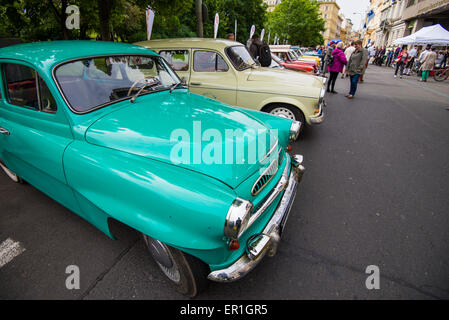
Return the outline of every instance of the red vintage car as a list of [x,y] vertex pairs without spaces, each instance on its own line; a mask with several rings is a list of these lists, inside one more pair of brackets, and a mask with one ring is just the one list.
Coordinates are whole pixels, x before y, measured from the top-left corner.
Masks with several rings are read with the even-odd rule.
[[273,53],[272,54],[272,60],[276,62],[277,65],[280,65],[286,69],[302,72],[313,74],[315,72],[315,68],[312,66],[306,64],[292,63],[285,62]]
[[[286,64],[285,67],[290,69],[300,70],[309,72],[313,72],[317,73],[318,71],[318,66],[316,62],[317,61],[305,59],[300,59],[296,56],[295,56],[293,52],[285,50],[272,50],[272,52]],[[295,69],[295,65],[300,66]]]

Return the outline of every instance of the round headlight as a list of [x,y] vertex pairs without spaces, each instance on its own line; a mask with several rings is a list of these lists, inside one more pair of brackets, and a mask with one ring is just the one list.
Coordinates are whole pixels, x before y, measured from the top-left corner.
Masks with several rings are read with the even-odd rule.
[[228,238],[237,240],[240,236],[247,228],[250,216],[252,212],[253,208],[253,204],[249,201],[238,198],[236,198],[233,202],[229,210],[226,218],[225,225],[224,233]]
[[291,141],[296,141],[298,137],[301,127],[302,123],[298,121],[293,121],[290,128],[290,135],[289,137]]

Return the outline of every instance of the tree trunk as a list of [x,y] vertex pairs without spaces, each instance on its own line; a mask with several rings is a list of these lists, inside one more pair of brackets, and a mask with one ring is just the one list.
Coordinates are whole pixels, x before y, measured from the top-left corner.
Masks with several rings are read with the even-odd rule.
[[111,12],[112,10],[114,0],[97,0],[99,13],[100,28],[100,32],[101,38],[104,41],[112,41],[110,23]]
[[197,27],[197,35],[198,37],[203,38],[203,29],[202,4],[202,0],[195,0],[196,6]]
[[67,18],[66,12],[65,12],[68,5],[66,0],[62,0],[61,3],[61,11],[58,11],[52,0],[49,3],[54,14],[59,23],[61,29],[62,37],[65,41],[69,39],[69,35],[68,31],[66,27],[66,16]]

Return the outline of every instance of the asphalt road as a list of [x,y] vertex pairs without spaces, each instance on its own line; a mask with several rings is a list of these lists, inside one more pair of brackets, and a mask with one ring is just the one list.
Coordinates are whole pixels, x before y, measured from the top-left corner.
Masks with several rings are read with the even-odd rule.
[[[350,81],[338,79],[336,91],[340,94],[329,96],[325,123],[306,131],[293,149],[305,157],[306,172],[289,219],[278,253],[274,258],[267,258],[250,274],[239,282],[228,284],[212,283],[199,299],[449,299],[449,110],[449,82],[438,84],[431,82],[422,84],[411,78],[393,79],[392,69],[370,66],[354,101],[344,97]],[[186,299],[173,290],[146,252],[137,234],[123,226],[116,225],[119,240],[113,241],[82,219],[29,185],[15,185],[1,172],[0,177],[0,243],[9,239],[20,243],[24,251],[0,269],[0,299]],[[81,275],[80,290],[67,290],[65,285],[67,265],[78,265]],[[380,290],[368,290],[365,285],[366,267],[374,264],[380,268]]]

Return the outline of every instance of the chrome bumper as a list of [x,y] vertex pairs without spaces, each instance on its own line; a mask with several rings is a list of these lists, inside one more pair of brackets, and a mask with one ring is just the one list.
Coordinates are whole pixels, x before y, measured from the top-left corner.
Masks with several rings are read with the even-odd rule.
[[302,165],[302,156],[295,156],[292,160],[292,164],[291,171],[286,188],[278,207],[270,220],[262,232],[261,239],[262,246],[258,245],[254,249],[257,251],[252,250],[244,254],[233,264],[227,268],[210,272],[207,279],[218,282],[232,282],[242,278],[258,265],[261,260],[267,255],[271,257],[275,255],[279,244],[283,229],[287,220],[296,195],[298,185],[302,178],[303,173],[305,169]]
[[321,104],[320,108],[320,112],[318,116],[310,118],[310,123],[313,124],[321,124],[324,120],[324,110],[323,110],[326,105],[326,103],[324,99],[323,98],[323,102]]

